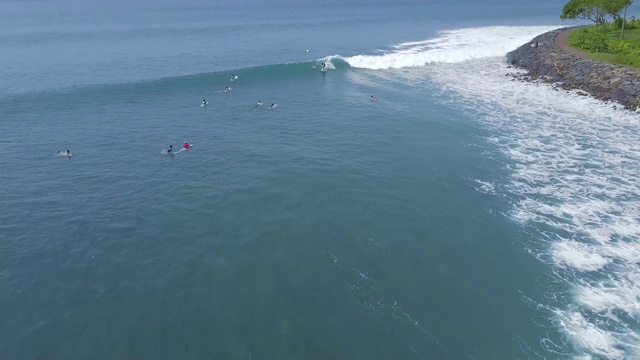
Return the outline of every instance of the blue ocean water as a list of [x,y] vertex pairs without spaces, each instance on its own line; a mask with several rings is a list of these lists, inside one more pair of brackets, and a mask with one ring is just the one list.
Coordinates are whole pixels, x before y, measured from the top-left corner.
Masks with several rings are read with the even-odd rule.
[[[627,359],[640,357],[640,266],[639,117],[588,98],[509,80],[504,55],[542,32],[561,27],[558,4],[552,1],[478,4],[474,2],[273,4],[155,3],[40,2],[0,2],[0,184],[0,358],[86,359],[91,358],[336,359]],[[161,152],[171,144],[177,149],[187,140],[194,148],[168,155]],[[55,153],[68,148],[75,156],[62,158]]]

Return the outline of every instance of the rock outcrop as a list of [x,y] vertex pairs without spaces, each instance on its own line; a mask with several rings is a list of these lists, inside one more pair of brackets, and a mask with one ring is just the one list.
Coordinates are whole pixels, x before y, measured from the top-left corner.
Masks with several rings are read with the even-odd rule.
[[507,62],[514,67],[525,69],[528,73],[508,74],[519,80],[550,83],[558,90],[578,90],[578,94],[591,95],[599,100],[616,102],[628,109],[634,110],[638,107],[640,94],[640,69],[636,69],[604,63],[599,61],[587,59],[576,51],[566,50],[556,42],[556,37],[564,31],[570,30],[572,28],[563,28],[536,36],[532,41],[507,54]]

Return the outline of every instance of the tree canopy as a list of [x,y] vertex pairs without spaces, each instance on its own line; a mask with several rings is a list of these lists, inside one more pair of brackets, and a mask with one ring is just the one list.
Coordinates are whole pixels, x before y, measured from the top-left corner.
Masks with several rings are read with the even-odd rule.
[[618,15],[624,8],[632,3],[632,0],[570,0],[563,8],[560,18],[564,20],[571,19],[581,19],[590,20],[599,25],[605,23],[608,16],[613,16]]

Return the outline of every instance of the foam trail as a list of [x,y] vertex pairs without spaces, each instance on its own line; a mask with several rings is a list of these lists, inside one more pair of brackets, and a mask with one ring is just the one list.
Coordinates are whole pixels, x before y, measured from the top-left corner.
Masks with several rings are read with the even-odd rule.
[[536,35],[559,28],[561,26],[537,26],[531,27],[495,26],[494,27],[474,28],[451,30],[440,32],[438,37],[428,40],[404,43],[393,46],[394,51],[388,54],[380,55],[361,55],[343,58],[352,67],[378,70],[385,69],[423,66],[430,63],[457,63],[475,59],[494,57],[502,57],[508,52],[531,40]]
[[[544,297],[537,299],[536,309],[546,312],[550,321],[568,341],[556,345],[548,352],[560,351],[575,358],[640,359],[640,208],[640,117],[635,113],[614,108],[614,104],[608,104],[570,92],[554,90],[549,86],[514,81],[505,73],[518,70],[508,69],[503,56],[483,57],[475,50],[465,56],[463,49],[470,49],[465,39],[482,38],[483,54],[499,54],[508,42],[512,49],[527,42],[542,29],[531,27],[512,27],[508,33],[493,28],[457,30],[455,36],[448,32],[431,42],[440,45],[436,53],[449,61],[424,67],[421,71],[404,72],[398,75],[420,78],[427,76],[441,88],[445,96],[442,101],[468,114],[491,132],[488,141],[510,161],[506,166],[508,177],[481,181],[497,185],[493,188],[497,196],[512,200],[512,210],[506,215],[521,225],[532,239],[523,244],[529,252],[550,266],[551,282]],[[367,67],[376,68],[392,67],[400,64],[391,57],[380,56]],[[416,54],[433,59],[433,50],[428,49]],[[518,44],[510,44],[516,38],[525,40]],[[541,344],[552,343],[550,339],[541,339]],[[398,49],[424,45],[411,44]]]

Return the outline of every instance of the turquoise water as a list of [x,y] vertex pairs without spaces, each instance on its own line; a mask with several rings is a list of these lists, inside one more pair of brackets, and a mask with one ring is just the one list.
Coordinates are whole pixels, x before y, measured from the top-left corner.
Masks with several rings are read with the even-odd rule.
[[[504,53],[559,25],[557,4],[445,4],[305,5],[125,4],[0,2],[0,50],[0,140],[5,151],[0,163],[0,285],[0,358],[30,358],[399,359],[452,359],[635,358],[639,339],[640,227],[638,117],[577,95],[509,81]],[[186,140],[195,147],[169,156],[160,152],[170,144],[177,148]],[[70,158],[55,156],[66,148],[75,154]],[[319,71],[321,60],[330,63],[326,74]]]

